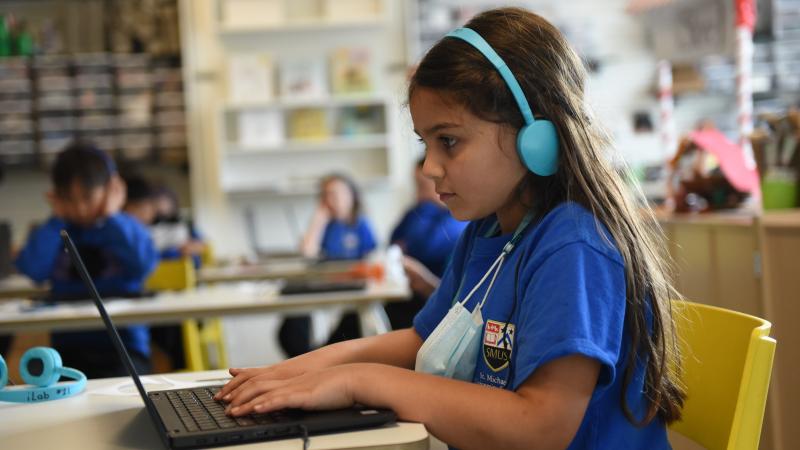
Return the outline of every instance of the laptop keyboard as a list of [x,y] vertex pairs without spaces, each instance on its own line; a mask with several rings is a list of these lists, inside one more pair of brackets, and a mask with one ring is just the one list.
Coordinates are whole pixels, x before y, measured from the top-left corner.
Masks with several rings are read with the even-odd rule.
[[212,398],[220,390],[219,386],[166,392],[167,397],[186,428],[187,431],[205,431],[274,423],[289,419],[289,415],[282,411],[265,414],[256,414],[234,418],[226,415],[224,411],[226,406],[224,402],[217,401]]

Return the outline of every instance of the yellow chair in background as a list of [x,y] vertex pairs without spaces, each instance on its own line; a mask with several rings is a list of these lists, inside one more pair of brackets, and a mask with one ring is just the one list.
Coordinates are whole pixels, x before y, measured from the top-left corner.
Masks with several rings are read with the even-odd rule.
[[[181,331],[187,370],[192,371],[209,370],[215,368],[224,368],[228,366],[221,321],[217,319],[206,320],[201,324],[198,320],[190,319],[182,322]],[[186,257],[181,259],[161,261],[146,282],[146,289],[156,291],[193,289],[196,284],[196,272],[191,258]]]
[[205,242],[204,248],[200,256],[201,264],[204,266],[212,266],[215,262],[215,256],[212,245],[208,242]]
[[670,428],[709,449],[758,449],[776,343],[769,335],[771,323],[757,317],[716,307],[677,300],[673,305],[675,315],[677,334],[682,353],[682,379],[687,391],[687,397],[682,414],[682,420],[672,424]]

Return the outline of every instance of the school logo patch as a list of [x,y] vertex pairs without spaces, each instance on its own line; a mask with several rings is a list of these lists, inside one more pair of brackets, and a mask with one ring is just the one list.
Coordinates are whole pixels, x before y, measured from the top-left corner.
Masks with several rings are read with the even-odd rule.
[[359,238],[357,234],[353,233],[346,233],[343,238],[343,245],[345,249],[349,250],[353,250],[358,248],[359,244]]
[[500,322],[492,320],[486,322],[482,347],[484,360],[489,368],[496,372],[498,372],[508,367],[510,361],[513,348],[515,329],[515,324]]

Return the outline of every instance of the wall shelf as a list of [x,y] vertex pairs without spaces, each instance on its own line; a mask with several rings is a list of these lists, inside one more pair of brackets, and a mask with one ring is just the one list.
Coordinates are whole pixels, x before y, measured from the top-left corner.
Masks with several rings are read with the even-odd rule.
[[356,151],[378,149],[385,149],[388,144],[388,136],[384,134],[377,134],[373,135],[332,137],[320,140],[290,140],[281,145],[272,146],[244,147],[235,143],[226,144],[227,156],[234,157],[273,155],[284,156],[299,152]]
[[322,108],[331,107],[365,106],[380,105],[386,104],[388,100],[385,95],[377,93],[369,93],[367,94],[341,95],[313,98],[277,98],[273,100],[253,102],[241,102],[229,103],[224,106],[225,112],[237,112],[249,110],[268,109]]
[[385,17],[381,16],[375,17],[344,20],[326,19],[322,18],[318,19],[308,19],[287,21],[281,24],[257,26],[230,26],[222,24],[219,27],[218,33],[221,38],[234,36],[272,34],[299,33],[310,33],[344,31],[355,29],[380,31],[386,25],[387,21]]

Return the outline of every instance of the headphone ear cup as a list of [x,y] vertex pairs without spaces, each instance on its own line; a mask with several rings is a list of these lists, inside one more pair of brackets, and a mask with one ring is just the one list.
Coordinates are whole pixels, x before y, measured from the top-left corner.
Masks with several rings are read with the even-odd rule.
[[62,360],[59,353],[55,349],[44,347],[34,347],[25,352],[20,362],[20,373],[22,378],[25,383],[41,387],[55,384],[59,379],[61,375],[60,370],[62,366]]
[[2,356],[0,354],[0,389],[6,386],[8,382],[8,368]]
[[519,156],[525,166],[531,171],[540,176],[549,176],[554,174],[557,169],[559,144],[558,135],[554,125],[549,121],[540,119],[520,129],[517,138],[517,148]]

